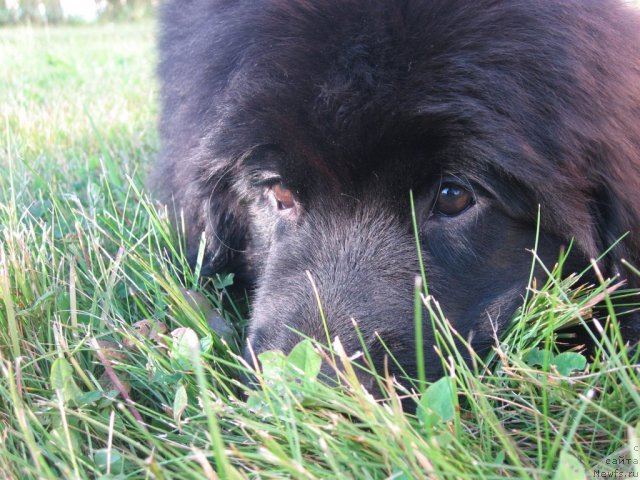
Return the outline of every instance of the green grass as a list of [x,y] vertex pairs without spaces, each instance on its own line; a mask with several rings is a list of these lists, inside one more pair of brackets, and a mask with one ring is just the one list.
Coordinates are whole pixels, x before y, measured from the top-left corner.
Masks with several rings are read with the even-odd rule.
[[[557,272],[546,285],[532,285],[526,306],[517,316],[514,326],[488,359],[479,358],[468,368],[453,345],[454,333],[440,316],[438,304],[430,297],[418,297],[432,314],[416,324],[438,330],[439,350],[449,375],[426,389],[420,381],[408,392],[382,376],[379,382],[387,392],[387,402],[375,402],[359,385],[353,364],[336,343],[332,351],[304,342],[287,358],[272,352],[263,358],[262,388],[248,394],[236,377],[249,367],[238,360],[244,319],[225,294],[225,279],[205,280],[188,273],[181,279],[184,257],[162,210],[156,210],[144,191],[145,172],[156,151],[153,24],[0,30],[0,478],[9,478],[426,478],[571,478],[618,470],[638,473],[640,402],[637,361],[620,346],[615,315],[599,315],[605,334],[593,329],[600,346],[585,366],[582,354],[559,354],[557,328],[590,318],[595,304],[608,299],[619,303],[633,300],[609,282],[586,289],[575,279],[560,281]],[[207,327],[208,313],[184,299],[185,288],[203,293],[207,305],[222,306],[224,318],[237,334],[222,342]],[[321,357],[342,366],[339,389],[315,381]],[[419,403],[417,415],[403,413],[400,398]]]

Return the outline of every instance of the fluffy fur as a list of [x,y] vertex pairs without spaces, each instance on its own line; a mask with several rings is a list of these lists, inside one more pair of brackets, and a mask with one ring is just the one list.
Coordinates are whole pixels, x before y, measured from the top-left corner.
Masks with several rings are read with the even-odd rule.
[[[640,22],[635,13],[616,0],[208,0],[168,0],[163,7],[160,31],[161,129],[162,149],[153,174],[154,189],[173,211],[185,214],[189,255],[195,259],[202,231],[206,236],[205,273],[233,271],[252,293],[253,303],[248,343],[256,353],[273,348],[289,349],[300,339],[294,330],[321,340],[326,339],[311,281],[317,286],[331,336],[339,336],[349,352],[361,349],[350,319],[356,319],[379,369],[385,353],[375,334],[380,334],[410,375],[415,373],[412,291],[418,265],[409,207],[409,190],[413,191],[429,288],[459,333],[472,337],[477,349],[488,347],[522,302],[531,265],[538,205],[542,214],[538,255],[551,266],[563,247],[575,241],[566,273],[579,270],[626,232],[630,232],[600,266],[607,275],[627,275],[619,259],[640,260]],[[473,196],[470,206],[450,216],[435,209],[445,186],[458,186]],[[431,335],[425,335],[426,370],[433,378],[439,370]],[[291,209],[278,202],[276,186],[293,194]],[[627,335],[637,337],[636,324],[626,323]]]

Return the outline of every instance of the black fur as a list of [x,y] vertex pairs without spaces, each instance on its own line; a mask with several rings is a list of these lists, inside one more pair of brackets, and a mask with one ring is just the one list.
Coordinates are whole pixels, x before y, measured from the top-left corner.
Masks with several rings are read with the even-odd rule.
[[[162,151],[152,179],[158,194],[174,210],[185,214],[189,254],[194,260],[203,230],[207,240],[205,272],[234,271],[253,294],[253,310],[248,341],[257,353],[270,348],[290,349],[299,339],[290,328],[324,341],[325,335],[309,275],[317,286],[331,336],[339,336],[349,352],[361,349],[350,320],[356,319],[380,369],[385,351],[374,338],[377,331],[411,375],[415,373],[412,291],[418,265],[410,217],[409,190],[414,192],[429,289],[460,334],[473,336],[475,347],[486,348],[519,306],[528,281],[539,204],[541,209],[540,257],[551,266],[563,246],[574,240],[573,256],[565,272],[579,270],[624,233],[631,232],[600,266],[608,276],[625,271],[619,259],[640,260],[640,22],[636,14],[617,0],[170,0],[163,5],[160,35],[161,123]],[[473,193],[475,203],[458,215],[445,217],[432,209],[441,184],[459,184]],[[279,183],[295,194],[295,208],[278,210],[272,189]],[[439,370],[431,335],[426,335],[427,370],[432,378]]]

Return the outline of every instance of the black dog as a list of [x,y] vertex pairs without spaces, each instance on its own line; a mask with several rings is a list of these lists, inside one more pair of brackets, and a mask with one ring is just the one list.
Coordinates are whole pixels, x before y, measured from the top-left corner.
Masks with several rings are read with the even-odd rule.
[[[161,151],[153,182],[163,201],[185,215],[189,253],[195,259],[202,232],[206,234],[205,272],[233,271],[254,296],[248,343],[256,353],[269,349],[289,349],[300,340],[294,330],[323,341],[326,337],[312,283],[316,285],[331,338],[338,335],[350,354],[361,348],[350,319],[357,320],[378,369],[386,353],[374,335],[377,331],[411,376],[415,371],[412,285],[419,270],[408,199],[412,192],[429,288],[456,329],[479,349],[487,348],[521,303],[529,279],[539,206],[542,222],[537,255],[550,267],[573,238],[573,253],[564,271],[578,271],[625,233],[630,232],[600,266],[608,276],[624,272],[619,259],[640,260],[640,19],[619,0],[170,0],[162,8],[159,72],[162,90]],[[426,369],[431,378],[441,369],[433,351],[433,335],[425,335]]]

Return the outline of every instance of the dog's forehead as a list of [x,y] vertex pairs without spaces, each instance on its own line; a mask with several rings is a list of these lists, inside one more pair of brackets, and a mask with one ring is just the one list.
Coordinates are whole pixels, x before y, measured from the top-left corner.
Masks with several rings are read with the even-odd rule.
[[[494,133],[499,128],[487,121],[488,109],[501,108],[501,100],[491,93],[493,78],[484,78],[480,65],[485,57],[484,51],[500,39],[492,32],[487,32],[487,25],[475,25],[463,1],[419,1],[379,2],[348,0],[318,2],[270,0],[256,3],[256,16],[238,31],[232,28],[230,41],[240,42],[233,57],[220,59],[235,66],[224,79],[221,146],[240,138],[247,144],[234,146],[237,154],[256,144],[276,144],[293,158],[326,170],[326,174],[345,177],[377,164],[386,165],[401,153],[403,163],[416,156],[425,169],[435,164],[434,154],[448,143],[473,141],[474,130]],[[448,21],[457,22],[454,37],[447,25]],[[514,26],[504,21],[501,26],[507,31]]]
[[[328,177],[336,179],[361,178],[363,170],[388,170],[392,173],[396,167],[407,168],[410,162],[420,163],[421,170],[428,170],[437,165],[435,155],[457,130],[455,124],[462,117],[472,116],[471,106],[443,108],[442,101],[429,98],[433,83],[428,72],[420,70],[431,55],[413,48],[396,48],[407,32],[401,34],[394,29],[374,27],[370,23],[391,22],[384,12],[389,9],[378,6],[367,12],[365,17],[357,15],[358,9],[344,13],[354,17],[350,32],[325,25],[325,42],[312,40],[322,26],[300,26],[300,19],[279,29],[272,26],[283,22],[267,18],[256,34],[258,40],[246,49],[260,51],[246,54],[246,58],[260,59],[239,66],[229,80],[232,87],[228,89],[221,146],[238,138],[247,144],[234,146],[236,155],[255,145],[276,145],[283,153],[283,168],[315,168]],[[316,10],[330,11],[332,1]],[[290,35],[297,35],[299,42],[290,42]],[[234,131],[231,140],[227,140],[229,131]],[[301,2],[281,2],[285,6]],[[314,52],[319,45],[325,49]],[[353,2],[361,6],[364,2]]]
[[[324,146],[344,149],[348,146],[376,144],[389,133],[391,126],[398,124],[399,117],[419,114],[428,102],[429,90],[433,85],[429,72],[424,70],[431,55],[420,45],[403,45],[411,35],[399,21],[387,18],[392,7],[373,7],[364,13],[361,8],[366,2],[347,2],[359,7],[352,10],[337,7],[333,1],[319,7],[300,11],[294,21],[285,23],[283,19],[270,19],[258,26],[255,43],[247,49],[259,51],[247,53],[247,58],[259,58],[237,70],[244,88],[236,90],[236,99],[245,111],[260,118],[265,111],[274,127],[291,136],[314,132],[316,137],[306,140],[321,142]],[[303,2],[272,2],[277,5],[294,5],[287,9],[275,9],[272,15],[288,13]],[[342,25],[339,30],[330,17],[341,14]],[[322,36],[323,40],[319,42],[316,36]],[[275,112],[279,112],[278,118],[273,118]],[[277,108],[271,108],[275,101]]]

